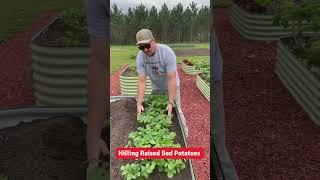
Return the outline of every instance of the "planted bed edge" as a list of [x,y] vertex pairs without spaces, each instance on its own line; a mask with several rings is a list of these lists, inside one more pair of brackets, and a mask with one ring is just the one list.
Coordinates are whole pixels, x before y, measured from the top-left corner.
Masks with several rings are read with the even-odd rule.
[[[298,103],[305,111],[313,122],[319,126],[320,126],[320,92],[319,94],[320,88],[320,80],[316,78],[310,70],[303,65],[303,63],[298,60],[294,54],[292,54],[282,41],[283,37],[279,42],[279,45],[277,51],[277,60],[275,72],[279,78],[286,88]],[[287,64],[287,66],[283,65]]]

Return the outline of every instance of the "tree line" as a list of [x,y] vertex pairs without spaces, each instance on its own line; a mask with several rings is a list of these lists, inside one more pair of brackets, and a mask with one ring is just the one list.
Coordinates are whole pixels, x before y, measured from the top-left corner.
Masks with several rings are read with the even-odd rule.
[[134,8],[129,7],[127,13],[123,13],[116,4],[112,4],[111,15],[111,44],[131,44],[136,41],[135,36],[137,31],[138,31],[142,28],[147,28],[151,30],[157,41],[168,43],[202,42],[209,42],[210,34],[210,8],[207,6],[198,7],[197,3],[192,2],[188,7],[184,8],[182,4],[180,3],[175,6],[170,10],[165,3],[162,6],[160,10],[159,10],[154,6],[148,9],[142,4]]

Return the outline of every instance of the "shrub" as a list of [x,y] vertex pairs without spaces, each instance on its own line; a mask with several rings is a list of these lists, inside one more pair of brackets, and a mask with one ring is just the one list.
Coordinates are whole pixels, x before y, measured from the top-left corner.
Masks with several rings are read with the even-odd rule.
[[62,20],[66,33],[64,41],[66,45],[78,44],[79,42],[84,41],[88,42],[87,24],[86,15],[84,9],[69,9],[62,13]]
[[307,49],[307,52],[310,59],[310,62],[315,65],[320,66],[320,39],[318,40],[317,40],[313,42],[312,43],[311,47]]

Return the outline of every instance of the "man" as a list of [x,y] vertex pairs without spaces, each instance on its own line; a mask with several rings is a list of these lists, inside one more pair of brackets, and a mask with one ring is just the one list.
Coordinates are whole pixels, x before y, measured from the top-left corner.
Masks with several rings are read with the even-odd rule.
[[100,154],[107,155],[108,153],[108,149],[104,141],[100,137],[103,123],[108,116],[109,110],[109,89],[107,85],[109,81],[108,75],[109,65],[108,61],[109,55],[109,47],[107,47],[109,39],[110,39],[107,27],[109,19],[109,1],[105,0],[86,0],[86,9],[88,24],[88,29],[90,36],[90,44],[92,56],[89,64],[87,77],[88,83],[87,87],[88,93],[88,114],[87,118],[88,120],[86,141],[87,143],[87,156],[89,163],[89,168],[97,167]]
[[179,77],[177,71],[176,58],[175,54],[171,48],[163,44],[158,44],[153,36],[152,32],[148,29],[142,29],[137,32],[136,37],[137,42],[136,44],[141,51],[138,53],[136,61],[137,66],[138,78],[138,85],[137,108],[137,112],[140,113],[145,110],[142,104],[146,86],[146,79],[148,75],[152,83],[152,94],[163,93],[168,93],[169,101],[167,107],[168,112],[168,116],[171,116],[173,107],[175,101],[178,109],[186,136],[188,135],[188,130],[184,116],[181,109],[180,100],[180,82]]

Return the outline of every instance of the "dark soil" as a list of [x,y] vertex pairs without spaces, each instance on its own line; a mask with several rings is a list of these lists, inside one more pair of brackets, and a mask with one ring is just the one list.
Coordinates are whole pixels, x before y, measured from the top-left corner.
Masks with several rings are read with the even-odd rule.
[[[37,120],[28,123],[20,122],[17,126],[1,129],[0,132],[0,172],[8,177],[8,179],[31,180],[35,180],[39,179],[44,180],[86,180],[86,165],[81,165],[86,159],[86,147],[85,142],[86,126],[80,118],[70,117],[54,117],[49,119]],[[102,137],[109,145],[108,137],[109,131],[105,128]]]
[[182,63],[184,63],[189,66],[193,66],[193,63],[186,59],[182,61],[184,62]]
[[[129,133],[137,130],[138,124],[136,118],[136,100],[132,98],[131,99],[121,100],[111,103],[111,118],[112,116],[111,123],[111,155],[112,153],[111,162],[111,180],[119,180],[123,179],[120,168],[123,165],[133,162],[132,160],[119,159],[115,159],[115,151],[117,147],[125,147],[128,141],[127,136],[128,138]],[[172,121],[173,121],[173,125],[170,131],[176,132],[177,136],[175,141],[179,143],[183,146],[183,140],[181,131],[179,123],[176,115],[174,114]],[[172,178],[172,179],[177,180],[184,180],[191,179],[190,168],[188,161],[186,163],[186,168]],[[149,178],[151,180],[164,180],[168,179],[165,173],[157,173],[159,172],[151,174]]]
[[209,56],[210,54],[209,49],[173,49],[173,52],[174,50],[176,56]]
[[72,46],[79,47],[88,47],[89,45],[89,37],[87,33],[88,32],[82,32],[78,33],[77,37],[71,44],[67,44],[65,40],[66,36],[67,38],[68,36],[67,32],[69,31],[64,25],[62,20],[58,18],[57,20],[56,20],[44,31],[35,39],[35,43],[42,46],[55,47],[74,47]]
[[228,10],[226,9],[215,9],[215,27],[218,37],[223,58],[223,81],[226,134],[226,145],[237,170],[240,179],[319,179],[320,175],[319,169],[320,165],[320,129],[308,116],[303,109],[290,94],[274,72],[275,68],[277,43],[273,42],[269,43],[244,39],[230,24]]

